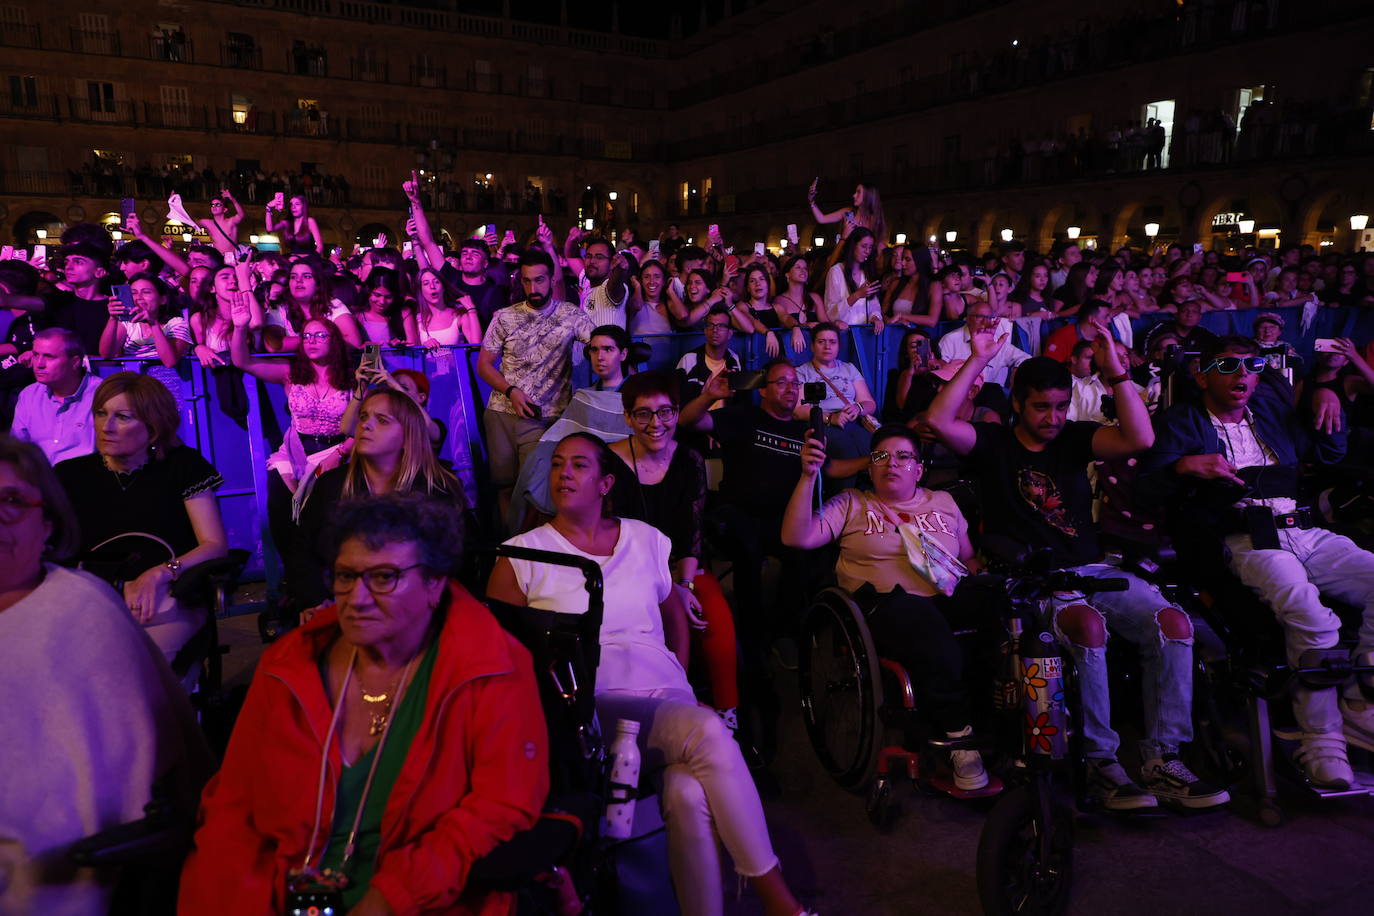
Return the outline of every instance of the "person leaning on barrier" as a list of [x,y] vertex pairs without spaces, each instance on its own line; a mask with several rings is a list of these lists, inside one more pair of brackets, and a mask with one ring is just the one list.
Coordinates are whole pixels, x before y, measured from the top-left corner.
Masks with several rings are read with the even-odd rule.
[[[897,661],[909,674],[930,725],[951,739],[972,735],[970,706],[963,680],[963,653],[952,632],[954,626],[968,624],[989,602],[957,601],[956,583],[964,574],[978,569],[964,516],[950,494],[921,488],[923,469],[918,435],[904,424],[891,424],[877,429],[870,438],[872,492],[848,488],[813,512],[816,480],[825,459],[824,446],[810,433],[802,454],[802,473],[788,503],[782,526],[782,542],[794,548],[813,549],[838,540],[840,548],[836,579],[867,611],[866,620],[883,657]],[[961,749],[951,753],[955,785],[962,790],[982,789],[989,782],[978,751]],[[919,568],[907,542],[913,535],[920,539]],[[903,535],[902,525],[910,526],[911,532]]]
[[392,494],[342,504],[333,518],[329,567],[334,603],[269,647],[261,658],[221,768],[204,792],[195,845],[181,876],[180,913],[281,913],[288,886],[342,880],[344,911],[356,916],[401,913],[488,914],[512,910],[511,895],[464,888],[473,862],[536,821],[548,789],[547,733],[529,654],[469,592],[447,578],[459,555],[462,522],[452,507],[419,497]]
[[[1228,567],[1271,608],[1283,628],[1288,663],[1299,666],[1306,651],[1336,646],[1341,620],[1320,600],[1323,592],[1362,606],[1362,620],[1354,655],[1357,662],[1374,662],[1374,556],[1345,537],[1325,529],[1312,509],[1298,505],[1299,462],[1334,463],[1344,455],[1347,441],[1341,399],[1334,390],[1317,386],[1295,407],[1289,389],[1261,377],[1266,363],[1251,339],[1227,335],[1205,348],[1196,379],[1203,392],[1200,402],[1176,404],[1156,420],[1158,435],[1153,449],[1142,459],[1142,494],[1169,503],[1176,514],[1175,525],[1222,541]],[[1293,703],[1302,738],[1298,758],[1312,783],[1334,789],[1348,788],[1355,781],[1347,756],[1347,742],[1374,751],[1374,704],[1359,683],[1351,682],[1343,690],[1296,688]]]
[[[1036,549],[1049,548],[1054,566],[1097,578],[1126,578],[1127,591],[1098,593],[1089,604],[1080,594],[1052,598],[1052,621],[1056,634],[1072,657],[1078,676],[1089,790],[1108,810],[1153,807],[1161,800],[1188,808],[1212,807],[1230,800],[1228,794],[1193,775],[1178,756],[1180,746],[1192,739],[1192,624],[1185,612],[1164,598],[1154,586],[1103,561],[1087,475],[1088,464],[1095,459],[1123,459],[1147,449],[1154,440],[1148,414],[1105,328],[1099,326],[1093,352],[1115,394],[1119,427],[1065,420],[1071,400],[1071,375],[1063,365],[1043,356],[1027,360],[1018,369],[1011,399],[1018,419],[1014,426],[960,421],[955,414],[973,384],[1007,341],[984,328],[971,335],[971,356],[933,401],[925,419],[943,443],[965,459],[981,488],[984,533],[1005,537]],[[1108,629],[1137,646],[1144,669],[1145,737],[1141,744],[1143,788],[1132,781],[1117,760],[1119,737],[1111,727],[1106,648]]]
[[157,783],[161,801],[186,814],[214,764],[186,699],[164,659],[134,623],[117,592],[91,574],[61,566],[79,547],[78,523],[64,489],[36,446],[0,434],[0,690],[7,700],[0,710],[0,856],[0,913],[91,914],[108,912],[112,875],[62,865],[72,842],[141,817]]

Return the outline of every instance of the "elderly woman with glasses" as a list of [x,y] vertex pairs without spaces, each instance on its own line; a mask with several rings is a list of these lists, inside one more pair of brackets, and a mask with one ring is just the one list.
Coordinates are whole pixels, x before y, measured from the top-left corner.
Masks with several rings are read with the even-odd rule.
[[334,518],[329,564],[334,602],[264,652],[220,769],[205,791],[195,845],[181,878],[179,912],[282,913],[293,890],[322,887],[336,894],[333,912],[362,916],[399,913],[486,914],[512,911],[512,895],[466,887],[472,863],[536,820],[548,789],[547,734],[529,654],[467,591],[447,577],[458,558],[462,521],[450,504],[394,493],[342,504]]
[[[838,540],[841,554],[835,568],[838,581],[868,612],[866,621],[883,656],[903,665],[915,685],[931,729],[950,738],[972,734],[970,702],[964,683],[962,650],[953,635],[954,622],[967,626],[980,605],[955,592],[960,579],[976,566],[966,520],[950,494],[921,487],[923,471],[918,434],[902,423],[879,427],[871,439],[869,460],[873,491],[846,489],[813,512],[813,496],[825,453],[824,446],[810,433],[802,452],[802,472],[782,521],[782,541],[790,547],[811,550]],[[977,751],[952,751],[951,767],[955,786],[965,791],[984,788],[989,780]]]

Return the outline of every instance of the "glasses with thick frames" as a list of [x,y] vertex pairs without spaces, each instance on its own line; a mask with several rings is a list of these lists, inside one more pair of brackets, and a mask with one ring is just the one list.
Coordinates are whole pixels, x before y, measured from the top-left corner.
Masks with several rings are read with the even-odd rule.
[[908,467],[919,459],[919,455],[910,451],[898,451],[892,454],[886,450],[876,450],[869,453],[870,463],[876,465],[889,462],[899,467]]
[[653,410],[646,408],[639,408],[630,412],[631,419],[639,425],[647,426],[655,416],[661,423],[667,423],[676,417],[680,410],[675,406],[666,406]]
[[1234,374],[1242,368],[1253,374],[1261,372],[1267,365],[1266,359],[1261,356],[1248,356],[1244,357],[1232,356],[1215,358],[1202,372],[1206,373],[1214,370],[1224,374]]
[[344,569],[330,571],[325,576],[335,596],[350,593],[359,579],[363,580],[372,595],[384,595],[392,593],[406,572],[420,567],[424,564],[413,564],[407,567],[379,566],[359,571]]

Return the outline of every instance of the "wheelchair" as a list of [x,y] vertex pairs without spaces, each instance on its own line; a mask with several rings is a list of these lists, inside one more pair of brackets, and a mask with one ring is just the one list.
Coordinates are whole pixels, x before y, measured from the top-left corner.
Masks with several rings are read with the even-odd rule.
[[[900,777],[962,800],[995,796],[1004,788],[1000,779],[990,774],[986,787],[974,791],[958,789],[938,759],[950,750],[974,749],[973,740],[926,737],[920,748],[911,749],[896,735],[921,733],[918,701],[908,672],[900,664],[879,655],[862,610],[851,594],[838,587],[826,587],[816,596],[803,618],[798,666],[802,713],[806,732],[821,765],[844,790],[866,793],[866,810],[871,821],[882,831],[891,830],[899,810],[895,796],[896,780]],[[973,630],[958,630],[955,638],[972,636]]]
[[[1361,609],[1323,598],[1342,618],[1341,639],[1333,649],[1307,651],[1297,667],[1287,663],[1282,629],[1270,608],[1218,563],[1186,570],[1189,578],[1206,584],[1202,589],[1183,589],[1178,599],[1215,635],[1220,652],[1198,651],[1195,691],[1196,744],[1209,768],[1227,784],[1249,784],[1254,816],[1265,826],[1283,826],[1287,816],[1279,803],[1280,779],[1311,800],[1374,795],[1368,764],[1362,769],[1367,782],[1357,782],[1344,791],[1313,786],[1291,756],[1297,745],[1296,731],[1276,725],[1269,705],[1279,703],[1278,720],[1288,721],[1291,692],[1297,687],[1337,689],[1352,677],[1374,675],[1374,665],[1357,665],[1350,656],[1352,630],[1357,626]],[[1358,748],[1351,746],[1352,761],[1359,779]],[[1235,730],[1245,734],[1243,749],[1232,739]]]
[[[601,569],[592,561],[557,553],[502,546],[495,554],[577,567],[586,579],[589,596],[588,614],[570,615],[486,602],[498,622],[530,651],[548,730],[551,789],[540,819],[472,865],[469,880],[472,886],[516,892],[520,913],[561,913],[573,899],[590,900],[590,890],[606,884],[594,845],[603,804],[603,750],[595,717],[594,688],[603,607]],[[111,911],[114,916],[171,913],[175,911],[177,874],[192,840],[194,813],[179,810],[162,786],[155,786],[143,819],[117,826],[75,843],[67,853],[75,866],[122,870]],[[201,586],[220,590],[230,584],[207,570]],[[184,573],[177,585],[189,581]]]

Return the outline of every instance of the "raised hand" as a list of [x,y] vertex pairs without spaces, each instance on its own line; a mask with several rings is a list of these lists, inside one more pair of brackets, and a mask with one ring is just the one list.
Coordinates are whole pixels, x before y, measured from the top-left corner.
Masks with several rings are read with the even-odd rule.
[[817,176],[813,181],[808,188],[807,193],[807,198],[809,202],[813,202],[817,199],[819,178]]
[[972,332],[970,336],[970,350],[972,358],[990,360],[1005,346],[1010,336],[1006,334],[994,337],[994,331],[989,327]]
[[710,376],[703,389],[703,394],[709,397],[712,402],[729,398],[732,393],[725,372],[721,370]]

